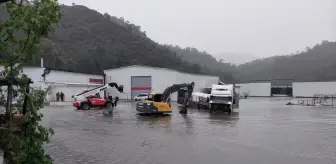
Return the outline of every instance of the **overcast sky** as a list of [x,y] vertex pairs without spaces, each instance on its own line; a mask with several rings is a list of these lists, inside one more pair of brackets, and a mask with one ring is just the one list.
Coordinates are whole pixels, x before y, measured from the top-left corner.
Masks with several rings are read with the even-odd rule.
[[215,54],[223,52],[229,52],[251,54],[258,56],[266,56],[288,54],[304,49],[308,46],[312,46],[324,40],[336,41],[336,0],[60,0],[60,3],[70,5],[74,3],[87,6],[102,13],[106,12],[114,16],[123,17],[133,23],[141,26],[148,36],[159,43],[172,44],[195,47],[200,50]]

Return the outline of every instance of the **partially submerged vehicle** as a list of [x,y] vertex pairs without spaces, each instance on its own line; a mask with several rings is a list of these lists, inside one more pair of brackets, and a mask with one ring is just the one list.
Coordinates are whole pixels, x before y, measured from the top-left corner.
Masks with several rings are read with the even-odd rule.
[[146,99],[137,103],[136,108],[137,112],[142,113],[170,113],[172,112],[171,105],[169,101],[163,101],[162,96],[164,94],[160,93],[156,93],[153,92],[149,93]]
[[234,109],[238,109],[239,107],[239,86],[235,86],[235,84],[226,84],[220,83],[222,84],[212,84],[212,88],[205,88],[204,87],[203,92],[193,92],[192,94],[193,100],[192,98],[192,103],[197,105],[198,109],[203,107],[209,109],[210,111],[221,110],[225,112],[231,113]]
[[194,82],[190,83],[178,84],[175,84],[166,88],[163,93],[150,93],[147,98],[143,101],[139,102],[136,104],[136,108],[137,112],[142,113],[171,113],[172,111],[171,105],[170,102],[170,95],[175,92],[179,91],[179,90],[184,88],[187,89],[183,97],[183,101],[178,101],[179,104],[181,104],[181,108],[179,112],[182,113],[187,113],[187,105],[191,98],[191,94],[193,91],[194,86]]

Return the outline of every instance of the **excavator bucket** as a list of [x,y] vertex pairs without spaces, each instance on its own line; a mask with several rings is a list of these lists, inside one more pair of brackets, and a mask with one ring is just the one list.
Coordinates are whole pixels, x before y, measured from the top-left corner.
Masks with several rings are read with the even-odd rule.
[[110,87],[114,87],[121,93],[123,93],[123,85],[119,85],[118,87],[117,83],[110,83],[108,84]]
[[121,93],[123,93],[123,85],[121,85],[116,89]]

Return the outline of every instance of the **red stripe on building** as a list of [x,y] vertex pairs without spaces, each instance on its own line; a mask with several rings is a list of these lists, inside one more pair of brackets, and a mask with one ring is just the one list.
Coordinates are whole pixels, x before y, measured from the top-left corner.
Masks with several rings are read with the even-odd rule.
[[151,90],[151,87],[132,87],[131,90]]
[[96,83],[103,84],[104,82],[104,80],[102,79],[98,79],[90,78],[89,81],[89,83]]

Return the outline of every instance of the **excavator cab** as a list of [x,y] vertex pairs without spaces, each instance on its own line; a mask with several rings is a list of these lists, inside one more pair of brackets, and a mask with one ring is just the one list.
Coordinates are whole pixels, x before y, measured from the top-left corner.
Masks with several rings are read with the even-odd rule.
[[182,88],[178,91],[177,96],[177,103],[179,104],[183,104],[184,102],[186,91],[187,93],[187,88]]
[[140,113],[171,113],[172,111],[170,104],[163,100],[162,99],[162,94],[160,93],[150,93],[146,99],[142,102],[138,102],[136,106],[136,110]]

